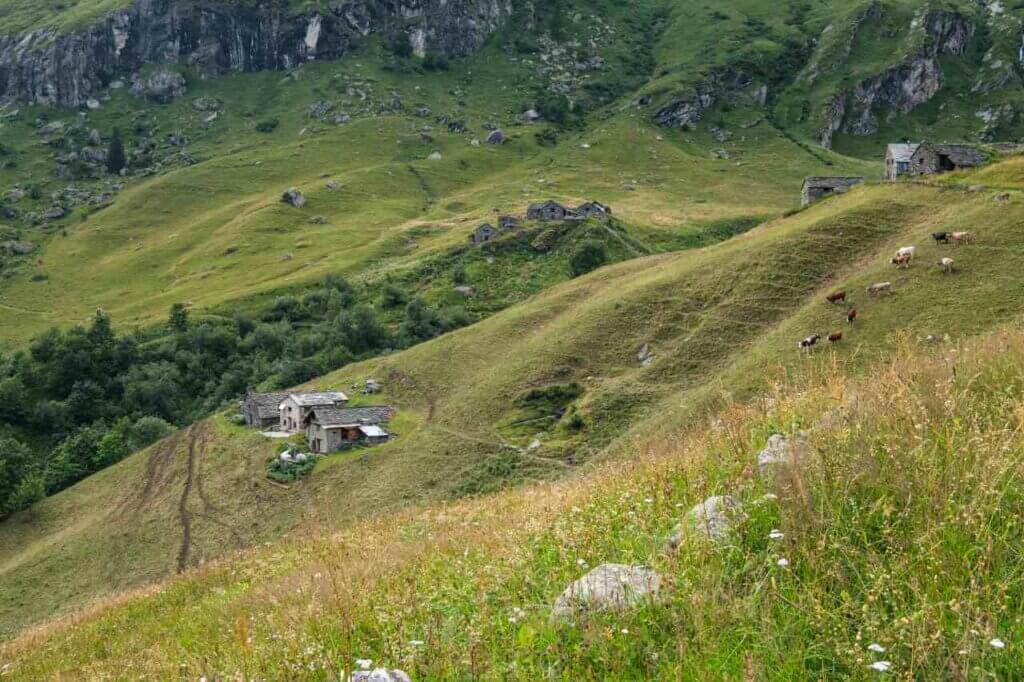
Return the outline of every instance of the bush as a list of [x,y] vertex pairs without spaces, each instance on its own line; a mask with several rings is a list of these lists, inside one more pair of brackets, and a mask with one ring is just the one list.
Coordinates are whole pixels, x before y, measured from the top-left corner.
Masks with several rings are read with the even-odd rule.
[[460,263],[456,265],[452,272],[452,280],[454,284],[458,286],[467,284],[468,280],[468,275],[464,265]]
[[558,145],[558,134],[552,129],[546,128],[535,133],[535,139],[540,146],[547,147],[553,147]]
[[404,32],[399,32],[392,41],[391,48],[392,52],[398,57],[403,58],[411,57],[413,53],[413,48],[408,34]]
[[257,132],[268,134],[274,132],[278,127],[280,122],[276,117],[271,119],[266,119],[257,123],[256,128]]
[[395,308],[406,304],[409,300],[408,293],[396,285],[387,285],[383,291],[381,301],[384,308]]
[[580,243],[573,252],[570,259],[570,265],[573,276],[577,277],[592,271],[605,264],[608,260],[608,253],[605,244],[597,240],[590,239]]
[[431,52],[426,54],[423,60],[423,67],[429,71],[448,71],[450,66],[446,56]]
[[106,164],[107,170],[110,174],[118,174],[127,166],[127,159],[123,143],[121,139],[119,130],[115,129],[108,149]]

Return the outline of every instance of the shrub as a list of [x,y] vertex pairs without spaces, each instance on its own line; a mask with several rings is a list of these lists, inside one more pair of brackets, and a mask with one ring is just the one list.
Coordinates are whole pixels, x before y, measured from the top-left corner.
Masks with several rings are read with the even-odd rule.
[[546,128],[535,133],[535,139],[540,146],[547,147],[553,147],[558,145],[558,134],[552,129]]
[[115,129],[110,143],[108,148],[106,164],[107,171],[111,174],[118,174],[127,166],[127,159],[123,143],[121,139],[119,130]]
[[278,128],[280,121],[276,118],[269,119],[266,119],[257,123],[256,128],[257,132],[268,134],[273,132]]
[[592,271],[605,264],[608,260],[608,253],[605,244],[597,240],[589,239],[580,243],[573,252],[570,259],[570,265],[573,276],[577,277]]
[[381,301],[382,305],[386,308],[395,308],[406,304],[409,300],[408,293],[396,285],[388,284],[383,291]]
[[450,67],[448,59],[443,55],[432,52],[428,52],[423,59],[423,67],[429,71],[448,71]]

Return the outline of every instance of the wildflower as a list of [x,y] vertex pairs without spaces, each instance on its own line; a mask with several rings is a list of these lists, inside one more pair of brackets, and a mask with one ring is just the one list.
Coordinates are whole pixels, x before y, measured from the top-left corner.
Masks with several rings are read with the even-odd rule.
[[654,502],[654,499],[652,498],[645,498],[645,502],[649,504],[650,504]]
[[587,567],[587,562],[583,559],[581,558],[576,560],[578,561],[576,562],[579,567]]
[[867,648],[871,651],[877,653],[883,653],[887,650],[884,647],[876,643],[871,643]]
[[629,633],[629,632],[628,628],[624,628],[620,630],[621,634],[628,635]]
[[784,558],[779,558],[776,562],[777,566],[782,567],[786,567],[790,564],[789,563],[788,559]]
[[996,649],[1004,649],[1006,645],[1004,641],[998,638],[994,638],[989,641],[990,646]]
[[425,642],[421,640],[410,640],[409,644],[414,647],[419,647],[424,646]]
[[371,659],[356,659],[356,664],[363,670],[369,670],[373,662]]
[[763,496],[763,499],[773,501],[778,499],[777,495],[773,493],[768,493]]
[[869,665],[869,667],[878,672],[887,672],[891,667],[891,663],[888,661],[877,661]]
[[772,529],[769,534],[768,537],[773,540],[780,540],[784,538],[784,533],[777,529]]

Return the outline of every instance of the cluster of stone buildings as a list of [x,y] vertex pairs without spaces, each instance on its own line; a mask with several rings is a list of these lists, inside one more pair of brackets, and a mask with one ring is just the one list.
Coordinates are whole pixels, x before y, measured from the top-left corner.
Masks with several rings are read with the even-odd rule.
[[[909,143],[894,143],[887,146],[885,161],[885,181],[894,181],[903,176],[918,177],[977,167],[985,162],[985,155],[976,146],[965,144],[943,144],[923,142],[919,144]],[[843,193],[864,182],[864,177],[828,176],[814,176],[805,179],[802,190],[802,207],[829,195]]]
[[[596,201],[588,201],[574,208],[565,206],[554,200],[549,200],[542,203],[530,204],[527,210],[526,219],[531,221],[548,222],[581,221],[589,219],[608,220],[612,215],[612,209],[608,206]],[[497,227],[489,223],[485,223],[477,227],[468,238],[474,245],[481,245],[496,238],[505,232],[513,230],[522,223],[519,217],[507,215],[499,216]]]
[[395,410],[386,406],[348,407],[348,395],[338,391],[302,393],[248,393],[241,403],[241,411],[246,423],[250,427],[290,434],[304,433],[312,453],[324,454],[334,452],[358,445],[373,445],[386,442],[391,436],[383,427],[393,416]]

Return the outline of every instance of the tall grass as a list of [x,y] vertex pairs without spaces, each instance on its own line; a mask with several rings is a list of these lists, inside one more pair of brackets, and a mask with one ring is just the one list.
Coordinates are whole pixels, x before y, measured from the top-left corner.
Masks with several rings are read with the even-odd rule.
[[[956,347],[923,347],[906,339],[867,379],[853,380],[825,355],[798,377],[782,377],[755,405],[730,407],[672,440],[639,444],[634,460],[604,466],[582,478],[388,517],[329,536],[243,554],[138,597],[25,635],[1,652],[14,678],[176,676],[233,679],[339,679],[362,657],[406,670],[416,679],[871,679],[875,661],[891,662],[890,676],[902,679],[1018,679],[1024,673],[1021,570],[1024,437],[1024,332],[1013,329]],[[621,613],[598,613],[569,624],[550,620],[550,605],[564,587],[592,567],[609,562],[647,564],[665,576],[664,600]],[[711,494],[739,497],[749,515],[727,544],[714,546],[689,536],[677,552],[666,551],[664,541],[685,510]],[[808,445],[795,465],[768,482],[757,475],[756,454],[769,434],[803,431]],[[781,530],[785,538],[769,539],[771,529]]]

